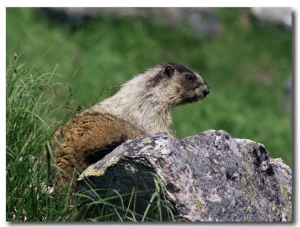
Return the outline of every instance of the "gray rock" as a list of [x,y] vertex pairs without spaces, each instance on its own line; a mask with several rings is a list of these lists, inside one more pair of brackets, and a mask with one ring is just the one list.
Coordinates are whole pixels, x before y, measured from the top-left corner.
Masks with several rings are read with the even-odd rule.
[[[279,159],[272,159],[263,145],[247,139],[234,139],[225,131],[210,130],[181,140],[164,133],[155,134],[148,137],[125,142],[101,160],[90,166],[82,173],[77,182],[77,190],[93,198],[105,198],[109,189],[124,195],[121,202],[126,207],[130,200],[133,187],[141,189],[135,196],[136,201],[135,210],[143,214],[148,205],[152,195],[157,191],[157,180],[161,181],[163,191],[162,195],[166,194],[164,203],[172,210],[178,220],[182,220],[194,222],[200,221],[208,222],[212,221],[223,222],[267,222],[292,221],[292,170]],[[115,199],[116,205],[121,205],[120,199]],[[168,219],[166,209],[163,215],[167,215],[164,220]],[[153,172],[159,178],[154,178]]]

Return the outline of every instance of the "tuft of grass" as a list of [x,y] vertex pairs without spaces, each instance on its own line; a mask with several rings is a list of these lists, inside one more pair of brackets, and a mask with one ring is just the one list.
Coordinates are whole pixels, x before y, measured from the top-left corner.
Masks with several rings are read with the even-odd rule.
[[[86,188],[80,192],[75,193],[77,200],[77,207],[79,207],[79,211],[78,218],[94,222],[105,221],[118,221],[122,222],[127,221],[138,222],[161,221],[175,221],[175,217],[171,208],[166,202],[167,200],[163,184],[158,175],[152,172],[145,171],[138,174],[137,177],[136,182],[133,183],[131,192],[126,193],[121,193],[112,188],[107,188],[95,189],[89,181],[89,179],[85,179]],[[141,188],[143,187],[140,181],[146,178],[149,184],[149,179],[153,180],[153,188]],[[139,201],[146,196],[148,199],[149,193],[152,193],[147,204],[141,204]]]
[[42,143],[47,126],[40,115],[41,109],[41,97],[44,89],[41,83],[43,75],[39,75],[27,66],[25,64],[17,65],[17,55],[15,55],[15,59],[10,62],[7,71],[7,75],[6,120],[6,136],[7,140],[6,153],[6,162],[7,200],[6,206],[7,212],[7,220],[10,221],[19,220],[17,221],[35,220],[40,212],[40,207],[44,205],[46,201],[42,199],[45,195],[41,192],[47,188],[46,181],[39,181],[44,177],[39,177],[46,174],[42,166],[41,154],[43,150]]
[[[59,204],[53,201],[48,184],[48,171],[46,159],[43,153],[45,149],[45,142],[48,140],[57,124],[57,120],[54,116],[60,119],[59,115],[60,110],[53,106],[56,98],[56,90],[61,84],[52,81],[56,74],[56,66],[51,73],[41,73],[32,66],[28,64],[19,62],[19,58],[16,53],[7,66],[6,79],[6,162],[6,180],[7,202],[6,200],[7,221],[54,221],[60,214]],[[65,110],[68,107],[64,106]]]

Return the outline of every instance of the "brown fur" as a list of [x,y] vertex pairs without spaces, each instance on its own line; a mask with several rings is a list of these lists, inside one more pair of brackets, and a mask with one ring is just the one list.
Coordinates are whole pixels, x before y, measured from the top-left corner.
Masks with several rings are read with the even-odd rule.
[[76,176],[91,163],[96,162],[112,150],[118,145],[126,141],[126,140],[135,138],[146,135],[143,132],[129,123],[108,114],[87,114],[83,115],[76,115],[58,128],[53,137],[51,142],[51,146],[54,150],[53,157],[56,162],[54,169],[62,170],[58,172],[54,171],[52,178],[55,174],[57,178],[55,183],[57,187],[62,189],[65,185],[70,183],[71,179]]

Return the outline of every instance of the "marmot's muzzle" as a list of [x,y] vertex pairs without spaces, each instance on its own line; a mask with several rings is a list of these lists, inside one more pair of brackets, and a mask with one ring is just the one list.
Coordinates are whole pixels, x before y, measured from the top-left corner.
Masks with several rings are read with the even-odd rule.
[[203,90],[203,96],[205,97],[210,93],[210,89],[207,83],[205,82],[204,81]]

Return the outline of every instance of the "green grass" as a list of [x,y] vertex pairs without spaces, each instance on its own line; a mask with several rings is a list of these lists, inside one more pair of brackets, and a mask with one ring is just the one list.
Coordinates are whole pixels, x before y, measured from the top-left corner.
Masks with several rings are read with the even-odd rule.
[[[164,202],[167,201],[163,184],[157,174],[145,171],[140,173],[136,177],[136,181],[132,186],[131,192],[122,194],[114,189],[104,189],[100,188],[96,189],[92,187],[89,190],[85,189],[85,193],[80,192],[76,194],[78,203],[82,205],[83,204],[84,209],[80,209],[78,217],[81,219],[94,222],[105,221],[131,221],[135,222],[140,221],[140,222],[159,221],[175,221],[176,219],[171,208]],[[149,189],[145,189],[144,186],[145,178],[150,183],[149,179],[153,180],[153,188]],[[149,200],[148,204],[141,204],[141,199],[144,200],[146,196]],[[106,197],[101,197],[104,193]],[[150,193],[151,197],[148,198]]]
[[[73,30],[67,25],[52,21],[35,10],[27,8],[7,8],[6,28],[6,54],[7,76],[6,130],[7,144],[6,156],[7,178],[7,220],[16,221],[61,221],[74,220],[74,213],[63,213],[67,201],[55,202],[52,194],[44,193],[47,182],[46,164],[42,155],[45,143],[59,124],[76,112],[79,105],[86,107],[115,93],[114,85],[120,85],[134,75],[158,63],[172,61],[182,63],[200,74],[210,86],[211,92],[204,101],[176,108],[173,112],[173,122],[172,129],[181,138],[211,129],[223,129],[236,138],[247,138],[264,144],[272,157],[281,157],[287,165],[292,166],[292,129],[291,114],[283,112],[284,92],[284,84],[292,69],[292,41],[291,32],[276,26],[257,22],[243,9],[214,9],[222,25],[222,33],[214,39],[199,39],[190,32],[186,33],[166,27],[161,24],[130,18],[123,20],[116,20],[112,18],[95,19]],[[12,57],[14,52],[20,57],[16,60]]]
[[6,116],[7,120],[6,125],[6,183],[7,198],[6,209],[7,213],[6,215],[7,221],[49,221],[70,220],[70,214],[63,214],[62,211],[67,201],[62,201],[58,203],[53,194],[49,194],[48,167],[43,151],[45,150],[46,141],[51,135],[58,122],[50,117],[55,115],[61,119],[63,113],[61,109],[68,110],[68,105],[60,106],[60,109],[53,105],[57,97],[55,90],[58,86],[63,88],[68,85],[53,81],[56,76],[55,67],[51,73],[42,73],[36,70],[32,65],[18,62],[19,58],[9,60],[6,75]]

